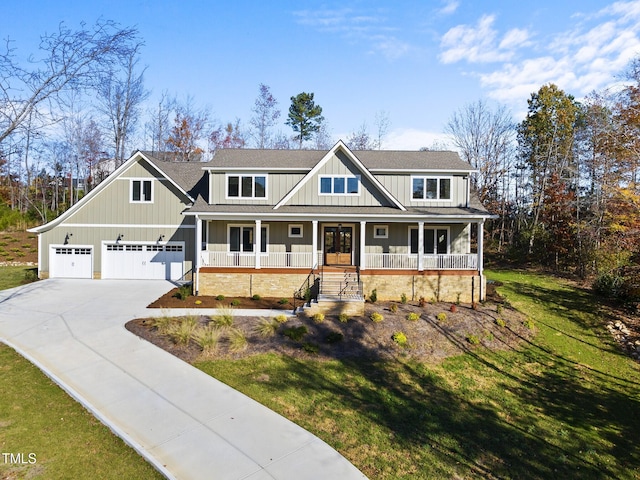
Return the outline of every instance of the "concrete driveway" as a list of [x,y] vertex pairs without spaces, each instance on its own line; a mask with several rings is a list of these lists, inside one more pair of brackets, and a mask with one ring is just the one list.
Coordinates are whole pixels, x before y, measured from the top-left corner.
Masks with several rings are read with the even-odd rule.
[[169,478],[184,479],[343,479],[361,479],[365,476],[327,444],[300,427],[247,397],[125,330],[124,325],[128,320],[149,315],[145,306],[173,287],[168,281],[73,280],[51,279],[0,292],[0,340],[14,348],[36,365]]

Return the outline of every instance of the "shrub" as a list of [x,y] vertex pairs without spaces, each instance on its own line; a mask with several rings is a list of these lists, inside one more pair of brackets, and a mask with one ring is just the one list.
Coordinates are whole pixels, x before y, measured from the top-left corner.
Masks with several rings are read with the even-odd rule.
[[535,327],[535,323],[530,319],[526,319],[523,323],[524,326],[530,330],[533,330]]
[[473,345],[478,345],[480,342],[480,340],[477,335],[473,334],[468,334],[466,337],[467,342]]
[[426,303],[426,302],[425,298],[421,296],[419,299],[418,303],[420,307],[425,307]]
[[275,316],[274,319],[275,321],[281,324],[287,322],[288,318],[286,315],[282,314]]
[[373,303],[377,302],[377,289],[373,289],[370,295],[369,294],[369,299],[371,303]]
[[498,314],[502,314],[503,312],[503,306],[499,304],[496,307],[496,313]]
[[283,331],[283,335],[287,337],[296,342],[300,341],[308,332],[307,326],[302,325],[301,326],[293,327],[288,328]]
[[221,334],[220,330],[215,329],[210,326],[198,328],[193,332],[192,337],[196,344],[201,348],[204,355],[210,355],[217,350]]
[[271,320],[264,318],[260,318],[254,328],[254,330],[259,336],[264,337],[270,337],[274,336],[280,324],[277,320]]
[[406,304],[407,302],[407,295],[404,293],[402,293],[401,296],[401,302],[402,304]]
[[506,322],[501,318],[497,318],[495,321],[495,324],[500,327],[504,327],[506,326]]
[[384,319],[383,315],[377,312],[375,312],[370,315],[370,318],[373,322],[378,323],[383,321]]
[[233,313],[233,308],[219,308],[219,313],[211,318],[211,323],[218,328],[227,328],[232,326],[234,322]]
[[187,298],[192,294],[191,286],[189,285],[183,285],[178,288],[178,290],[174,293],[173,297],[177,298],[184,301]]
[[303,346],[304,351],[314,354],[318,353],[319,349],[319,346],[313,343],[307,342],[309,343],[305,343]]
[[398,307],[397,304],[393,303],[391,304],[390,305],[389,309],[392,313],[396,313],[398,311]]
[[261,300],[261,296],[259,294],[255,294],[252,296],[252,300],[258,301]]
[[313,321],[316,323],[320,323],[324,322],[325,318],[325,315],[322,313],[318,312],[313,315]]
[[395,332],[392,336],[392,340],[399,345],[403,347],[407,345],[407,341],[408,341],[406,336],[403,332],[399,331],[400,332]]
[[338,318],[341,323],[347,323],[349,320],[349,315],[345,313],[340,313],[342,314],[339,314]]
[[281,305],[287,305],[289,302],[290,301],[286,298],[282,298],[277,302]]
[[234,307],[239,306],[241,302],[237,299],[233,299],[235,300],[232,300],[230,304]]
[[228,338],[229,340],[229,350],[233,352],[238,352],[242,351],[246,349],[248,345],[248,341],[244,333],[240,329],[234,328],[229,330]]
[[325,342],[329,344],[333,344],[342,341],[344,337],[342,333],[335,331],[331,331],[325,338]]
[[33,282],[37,280],[38,280],[37,269],[30,268],[32,269],[26,269],[24,276],[24,282],[27,283]]
[[220,294],[215,297],[217,301],[224,301],[225,297],[225,296]]
[[450,307],[450,312],[453,313],[457,312],[457,308],[456,304],[452,304]]
[[188,343],[197,327],[197,321],[195,317],[190,316],[186,317],[177,323],[172,324],[168,332],[171,338],[177,345],[181,345],[186,346]]
[[436,317],[438,321],[442,322],[446,321],[447,317],[446,313],[444,312],[440,312]]
[[412,321],[414,322],[419,320],[420,316],[420,314],[415,312],[409,312],[407,316],[407,320]]

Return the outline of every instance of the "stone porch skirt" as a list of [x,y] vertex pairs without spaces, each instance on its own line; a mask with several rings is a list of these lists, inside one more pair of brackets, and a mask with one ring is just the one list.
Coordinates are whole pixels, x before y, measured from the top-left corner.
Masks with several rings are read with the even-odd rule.
[[[422,297],[427,301],[455,302],[470,303],[484,300],[486,289],[486,279],[479,276],[477,271],[457,270],[429,271],[418,272],[413,270],[366,270],[361,272],[360,277],[363,284],[363,293],[367,299],[375,288],[379,300],[400,300],[403,293],[412,301],[417,301]],[[250,297],[257,294],[263,297],[270,297],[291,299],[293,295],[303,284],[311,272],[305,269],[262,269],[201,267],[199,274],[199,295],[213,296],[222,295],[229,297]]]

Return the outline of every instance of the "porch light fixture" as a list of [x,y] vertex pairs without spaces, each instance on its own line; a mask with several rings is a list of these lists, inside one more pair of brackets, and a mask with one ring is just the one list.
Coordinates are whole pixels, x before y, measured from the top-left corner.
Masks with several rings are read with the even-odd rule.
[[158,244],[163,241],[163,240],[165,237],[165,235],[163,234],[161,234],[158,239],[157,242]]
[[71,233],[66,233],[64,241],[64,245],[67,245],[69,243],[70,237],[72,237],[73,234]]
[[116,243],[119,243],[124,236],[123,234],[118,234],[118,236],[116,240]]

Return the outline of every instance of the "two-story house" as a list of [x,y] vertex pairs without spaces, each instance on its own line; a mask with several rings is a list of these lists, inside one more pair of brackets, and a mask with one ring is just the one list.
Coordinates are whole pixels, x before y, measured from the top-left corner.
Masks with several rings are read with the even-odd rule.
[[[483,224],[490,215],[471,190],[472,167],[454,152],[406,151],[350,151],[341,140],[328,151],[302,150],[219,150],[210,162],[186,163],[169,162],[147,152],[138,152],[77,204],[54,221],[31,230],[39,234],[40,277],[124,278],[190,280],[196,293],[203,295],[290,297],[312,280],[321,293],[338,296],[369,294],[375,289],[379,299],[399,299],[403,292],[407,297],[468,302],[484,298],[483,257]],[[472,228],[477,228],[477,242],[472,252]]]

